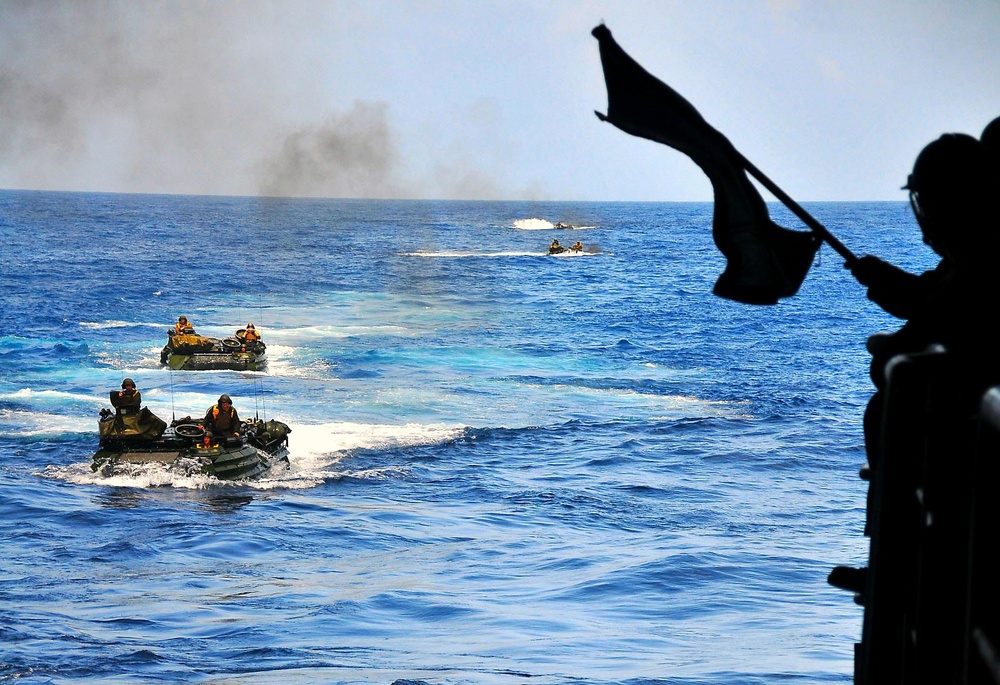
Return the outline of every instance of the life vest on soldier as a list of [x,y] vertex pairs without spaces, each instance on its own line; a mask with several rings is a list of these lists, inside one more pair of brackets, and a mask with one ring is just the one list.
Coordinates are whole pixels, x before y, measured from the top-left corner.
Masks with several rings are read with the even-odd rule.
[[217,421],[220,414],[223,416],[223,422],[227,419],[232,420],[234,409],[231,405],[227,411],[223,413],[217,405],[213,405],[212,410],[212,415],[213,421]]
[[210,420],[211,425],[218,431],[226,432],[236,430],[239,422],[235,407],[231,405],[226,409],[221,408],[217,404],[212,406],[209,412]]

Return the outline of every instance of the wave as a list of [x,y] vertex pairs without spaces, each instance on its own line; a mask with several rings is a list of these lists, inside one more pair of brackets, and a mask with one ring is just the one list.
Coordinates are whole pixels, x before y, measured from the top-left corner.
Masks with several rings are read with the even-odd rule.
[[348,422],[331,422],[319,424],[289,424],[292,429],[292,451],[296,458],[322,461],[332,455],[358,449],[377,450],[393,449],[440,443],[455,439],[463,433],[464,427],[437,424],[433,425],[410,423],[400,425],[382,424],[368,424]]
[[582,407],[595,406],[605,408],[615,405],[644,409],[651,412],[651,420],[673,420],[703,417],[740,418],[745,417],[746,409],[731,401],[706,399],[690,395],[678,394],[662,394],[621,387],[597,387],[559,382],[547,383],[524,379],[510,378],[526,390],[541,390],[557,395],[569,405]]
[[[388,335],[396,336],[410,334],[409,330],[402,326],[394,324],[350,325],[313,325],[292,327],[272,332],[269,338],[319,340],[333,338],[339,339],[375,335],[381,336]],[[282,356],[290,353],[294,348],[288,346],[284,347],[268,343],[267,347],[269,360],[273,351]]]
[[90,329],[123,328],[154,328],[166,330],[170,325],[162,322],[141,322],[118,320],[106,320],[98,322],[82,321],[77,323],[81,328]]
[[30,388],[23,388],[15,391],[0,394],[0,400],[15,402],[36,402],[40,400],[72,401],[74,402],[101,403],[106,401],[104,396],[94,395],[83,393],[78,393],[56,390],[34,390]]
[[0,434],[5,437],[24,438],[73,434],[93,433],[96,439],[97,430],[96,423],[96,414],[92,417],[75,415],[71,416],[17,409],[0,409]]

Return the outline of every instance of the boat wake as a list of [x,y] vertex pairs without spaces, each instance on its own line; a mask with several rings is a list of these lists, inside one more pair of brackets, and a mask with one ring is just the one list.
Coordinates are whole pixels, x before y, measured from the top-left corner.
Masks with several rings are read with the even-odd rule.
[[520,230],[551,230],[556,229],[575,230],[596,228],[595,226],[587,225],[581,225],[564,222],[558,222],[554,223],[544,219],[538,218],[529,218],[527,219],[518,219],[513,222],[513,228]]
[[387,472],[398,473],[400,468],[352,470],[346,457],[355,450],[369,450],[386,451],[416,446],[439,444],[454,440],[462,435],[465,427],[413,423],[401,425],[332,422],[320,424],[292,424],[291,447],[292,468],[288,476],[316,484],[329,478],[350,477],[367,478],[384,476]]
[[554,254],[548,252],[526,251],[483,252],[467,251],[422,251],[403,253],[404,256],[431,258],[471,258],[526,257],[557,256],[562,257],[585,256],[592,256],[601,253],[601,248],[597,246],[587,246],[582,250],[573,251],[569,250],[562,253]]
[[106,320],[99,322],[81,321],[77,324],[82,328],[90,330],[97,330],[119,328],[147,328],[164,329],[167,327],[161,322],[142,322],[118,320]]
[[539,256],[538,251],[512,251],[488,252],[465,250],[446,250],[444,251],[420,251],[403,253],[404,256],[432,258],[466,258],[473,257],[477,258],[504,257],[532,257]]

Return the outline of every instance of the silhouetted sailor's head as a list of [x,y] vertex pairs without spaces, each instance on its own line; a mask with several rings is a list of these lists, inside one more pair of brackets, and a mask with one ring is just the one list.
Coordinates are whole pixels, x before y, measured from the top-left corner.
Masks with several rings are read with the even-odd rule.
[[980,136],[980,140],[986,150],[988,155],[992,157],[994,165],[1000,163],[1000,117],[997,117],[987,125]]
[[965,134],[949,133],[928,144],[919,154],[904,189],[909,190],[912,209],[923,233],[924,242],[931,246],[939,255],[962,261],[962,256],[995,239],[986,235],[986,228],[996,222],[988,222],[989,200],[992,196],[991,175],[984,146],[975,138]]

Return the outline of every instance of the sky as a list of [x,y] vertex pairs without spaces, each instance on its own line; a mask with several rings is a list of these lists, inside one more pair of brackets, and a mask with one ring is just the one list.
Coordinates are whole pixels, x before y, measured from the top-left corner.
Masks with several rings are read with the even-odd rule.
[[594,116],[608,104],[593,26],[604,22],[622,47],[649,71],[683,95],[762,172],[797,201],[906,200],[901,188],[920,148],[944,132],[978,133],[1000,113],[1000,0],[645,0],[171,0],[0,0],[0,188],[139,193],[429,199],[620,201],[711,201],[709,181],[689,159],[675,150],[626,134]]

